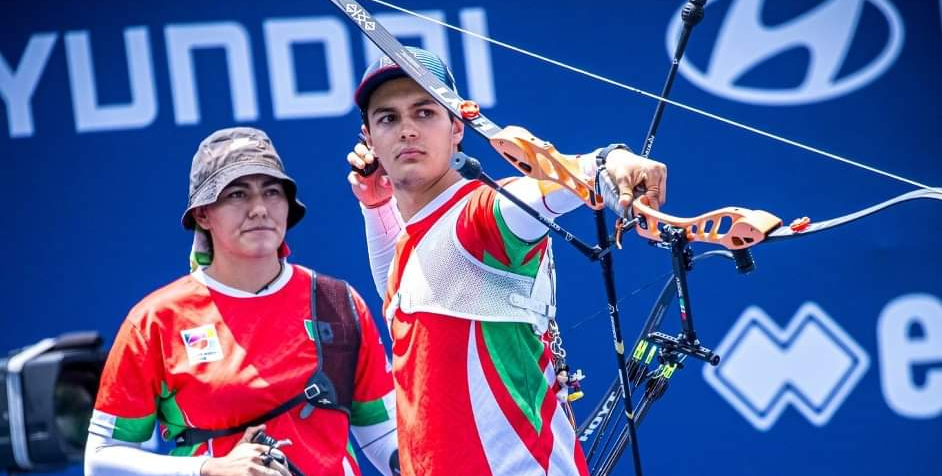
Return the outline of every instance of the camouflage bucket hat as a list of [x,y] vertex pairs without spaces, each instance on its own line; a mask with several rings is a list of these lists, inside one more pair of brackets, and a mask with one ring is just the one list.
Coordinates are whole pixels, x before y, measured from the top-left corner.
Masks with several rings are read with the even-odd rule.
[[297,198],[297,183],[285,173],[284,166],[270,139],[262,130],[246,127],[238,127],[218,130],[202,141],[192,161],[189,184],[189,198],[187,208],[182,217],[182,224],[185,229],[192,230],[197,226],[191,212],[194,208],[215,203],[223,189],[234,180],[247,175],[262,174],[277,178],[283,181],[289,205],[287,228],[293,227],[305,214],[306,208]]

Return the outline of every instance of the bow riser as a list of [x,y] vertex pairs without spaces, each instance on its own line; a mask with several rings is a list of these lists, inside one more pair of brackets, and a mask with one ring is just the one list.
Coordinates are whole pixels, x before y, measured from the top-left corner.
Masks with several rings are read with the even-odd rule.
[[783,223],[781,219],[763,210],[754,210],[737,207],[726,207],[689,218],[676,217],[656,210],[636,199],[632,206],[636,216],[641,219],[642,226],[636,227],[638,234],[643,237],[658,242],[662,241],[660,231],[663,224],[686,230],[688,241],[715,244],[731,250],[737,250],[752,247],[765,240],[769,233],[780,227]]
[[556,150],[552,143],[538,138],[524,128],[517,126],[507,126],[489,139],[495,150],[523,174],[536,180],[553,182],[571,191],[591,208],[597,210],[604,208],[603,200],[595,193],[593,185],[583,178],[581,165],[576,158],[563,155]]

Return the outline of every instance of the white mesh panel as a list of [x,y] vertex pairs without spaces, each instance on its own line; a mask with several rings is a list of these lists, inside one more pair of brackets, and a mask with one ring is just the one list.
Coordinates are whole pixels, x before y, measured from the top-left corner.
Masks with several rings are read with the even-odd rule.
[[513,293],[530,297],[535,279],[488,267],[470,256],[458,243],[455,230],[457,218],[466,201],[461,201],[440,219],[422,240],[410,257],[404,271],[399,290],[402,310],[406,312],[430,312],[486,321],[504,321],[525,322],[536,325],[545,318],[525,309],[511,306],[509,296]]

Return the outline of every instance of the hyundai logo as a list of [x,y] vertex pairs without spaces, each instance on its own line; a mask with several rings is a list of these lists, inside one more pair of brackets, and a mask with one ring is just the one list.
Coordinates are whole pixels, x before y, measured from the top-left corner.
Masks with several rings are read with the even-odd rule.
[[[701,71],[689,61],[681,61],[679,70],[684,77],[702,89],[725,98],[747,103],[766,105],[797,105],[818,102],[848,94],[874,81],[892,65],[900,53],[904,40],[904,26],[898,12],[888,0],[830,0],[787,22],[770,27],[762,24],[761,15],[765,0],[728,0],[734,2],[730,7],[715,40],[705,71]],[[745,86],[736,83],[747,73],[760,64],[794,48],[805,48],[810,54],[801,84],[793,87],[776,89]],[[858,32],[861,14],[868,3],[876,8],[888,23],[888,37],[880,53],[863,66],[838,78],[852,43]],[[678,11],[668,28],[666,40],[668,51],[672,52],[681,31],[681,16]],[[699,41],[707,39],[693,34]],[[706,5],[716,5],[715,0]]]

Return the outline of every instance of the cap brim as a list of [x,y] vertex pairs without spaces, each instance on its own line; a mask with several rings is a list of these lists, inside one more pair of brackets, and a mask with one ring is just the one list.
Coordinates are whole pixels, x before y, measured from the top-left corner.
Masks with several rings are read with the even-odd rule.
[[355,101],[358,106],[361,110],[365,109],[373,92],[381,85],[387,81],[409,75],[398,66],[394,64],[378,69],[362,80],[354,95]]

